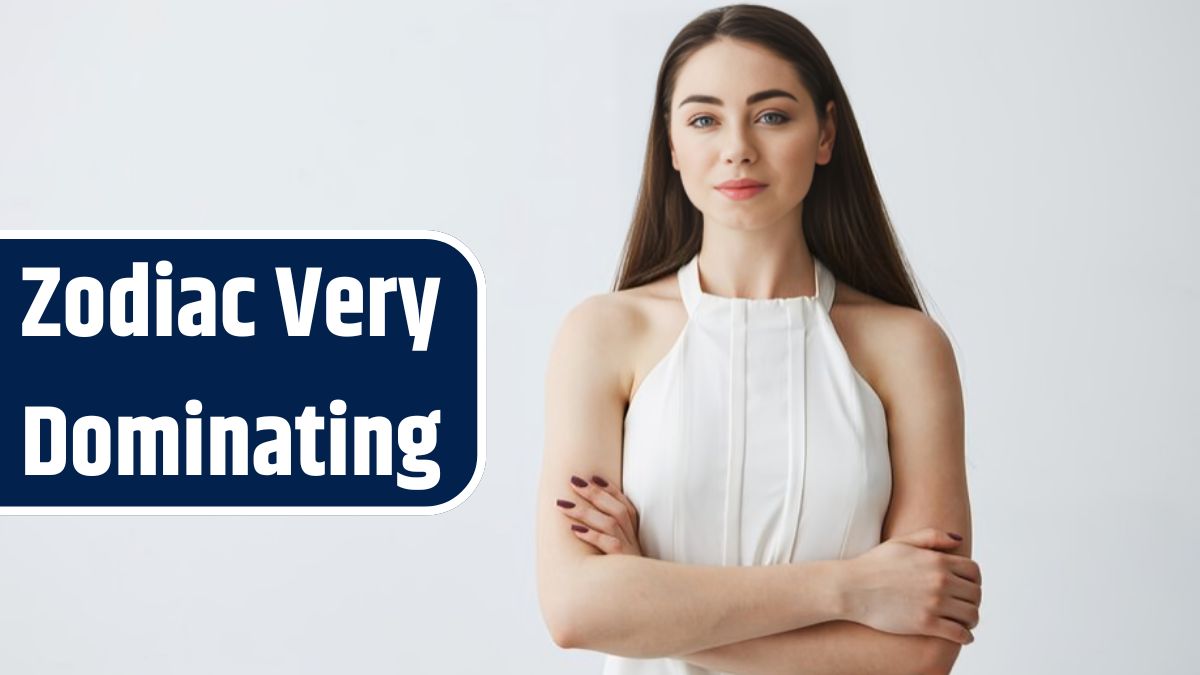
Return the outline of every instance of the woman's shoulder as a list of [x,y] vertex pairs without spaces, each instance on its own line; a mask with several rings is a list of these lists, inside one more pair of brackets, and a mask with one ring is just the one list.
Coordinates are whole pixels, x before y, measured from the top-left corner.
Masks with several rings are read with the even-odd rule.
[[645,326],[658,310],[680,301],[678,289],[673,290],[661,279],[640,286],[588,296],[576,304],[567,314],[564,320],[564,326],[569,324],[578,328],[577,332],[601,337],[605,339],[617,339],[629,336]]
[[560,329],[559,342],[565,343],[564,348],[590,360],[592,368],[602,369],[609,378],[616,378],[626,395],[631,394],[646,368],[643,362],[654,359],[655,350],[671,339],[671,330],[678,332],[678,326],[687,316],[672,274],[661,278],[636,287],[591,295],[578,302],[567,314]]
[[831,312],[838,313],[846,326],[875,339],[881,345],[894,344],[898,339],[923,341],[936,340],[941,329],[938,323],[924,311],[888,302],[844,283],[839,281]]
[[659,316],[675,308],[682,308],[680,293],[673,275],[668,274],[650,282],[634,287],[589,296],[577,304],[568,315],[568,319],[604,331],[608,338],[631,337],[644,330]]
[[926,360],[924,355],[949,348],[949,342],[940,325],[926,313],[920,310],[890,303],[839,281],[830,316],[855,367],[872,386],[886,404],[891,399],[902,396],[905,382],[914,359]]

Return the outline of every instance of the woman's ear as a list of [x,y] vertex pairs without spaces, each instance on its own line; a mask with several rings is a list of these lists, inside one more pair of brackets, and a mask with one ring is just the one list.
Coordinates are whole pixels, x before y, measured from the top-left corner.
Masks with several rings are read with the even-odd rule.
[[826,106],[825,118],[821,129],[816,164],[821,165],[828,164],[831,160],[836,133],[835,112],[835,102],[831,99]]

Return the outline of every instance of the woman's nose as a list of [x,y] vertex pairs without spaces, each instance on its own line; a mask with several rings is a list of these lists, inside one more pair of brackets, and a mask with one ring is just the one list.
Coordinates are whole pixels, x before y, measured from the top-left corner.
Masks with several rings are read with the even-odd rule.
[[723,162],[727,164],[753,163],[756,159],[756,152],[746,133],[739,129],[731,129],[721,154]]

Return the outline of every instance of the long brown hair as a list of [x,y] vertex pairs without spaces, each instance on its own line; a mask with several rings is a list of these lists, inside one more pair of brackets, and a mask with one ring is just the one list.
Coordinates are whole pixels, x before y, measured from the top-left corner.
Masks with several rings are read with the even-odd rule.
[[803,234],[810,252],[840,280],[887,302],[925,311],[899,247],[866,154],[851,106],[829,57],[814,35],[797,18],[765,6],[743,4],[711,9],[687,24],[672,41],[660,66],[641,183],[614,290],[639,286],[677,270],[699,252],[702,236],[702,215],[686,196],[680,177],[671,166],[669,144],[670,103],[679,69],[694,52],[722,36],[760,44],[793,64],[814,102],[819,121],[825,123],[827,101],[833,100],[836,138],[830,163],[817,166],[802,209]]

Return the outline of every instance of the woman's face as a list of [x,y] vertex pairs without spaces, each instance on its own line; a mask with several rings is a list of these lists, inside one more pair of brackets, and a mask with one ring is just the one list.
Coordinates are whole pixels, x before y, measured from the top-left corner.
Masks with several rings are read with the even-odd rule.
[[[825,128],[820,128],[813,102],[791,64],[758,44],[721,37],[693,53],[680,68],[671,101],[669,132],[673,167],[680,172],[686,194],[708,223],[740,229],[756,229],[799,223],[803,199],[807,195],[816,165],[830,162],[834,132],[831,101]],[[737,179],[749,179],[766,187],[739,189],[721,185]]]

